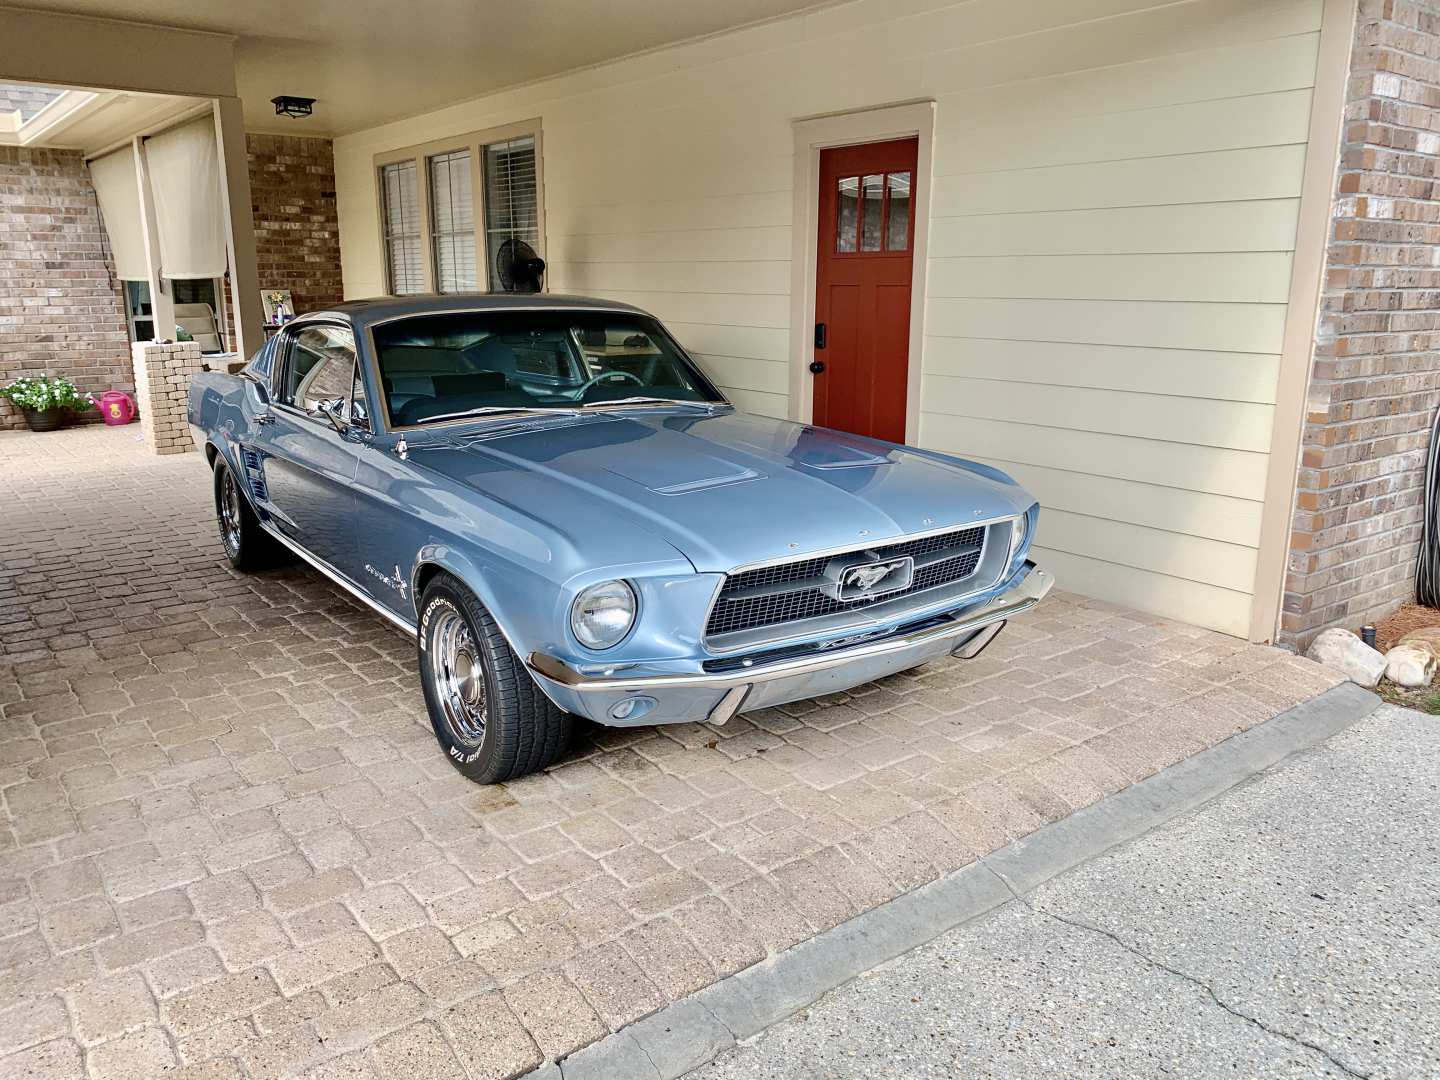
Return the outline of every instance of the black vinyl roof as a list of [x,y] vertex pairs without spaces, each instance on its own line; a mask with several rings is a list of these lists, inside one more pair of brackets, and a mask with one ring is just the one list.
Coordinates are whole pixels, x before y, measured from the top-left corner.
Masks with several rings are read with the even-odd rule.
[[647,315],[643,310],[627,304],[603,299],[555,294],[457,293],[453,294],[428,294],[399,297],[391,296],[347,301],[319,311],[308,312],[294,321],[302,322],[339,316],[358,327],[400,317],[463,311],[540,310],[583,311],[608,311]]

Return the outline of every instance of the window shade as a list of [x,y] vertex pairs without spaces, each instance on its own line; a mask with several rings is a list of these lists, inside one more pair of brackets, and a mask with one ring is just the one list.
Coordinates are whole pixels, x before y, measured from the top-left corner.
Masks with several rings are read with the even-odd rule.
[[496,267],[497,256],[504,241],[511,238],[523,240],[538,252],[539,244],[538,221],[538,196],[534,136],[524,136],[484,147],[484,195],[489,287],[493,291],[503,291]]
[[381,187],[383,198],[383,221],[389,289],[392,295],[404,295],[422,292],[425,288],[422,257],[418,203],[416,162],[412,160],[381,166]]
[[476,247],[471,176],[471,155],[468,149],[429,157],[430,208],[435,284],[437,291],[445,293],[476,289]]
[[226,227],[222,208],[220,166],[213,117],[205,116],[146,139],[145,152],[156,215],[162,275],[166,278],[212,278],[224,276],[227,268]]
[[134,148],[127,145],[122,149],[90,162],[89,167],[106,234],[111,247],[117,278],[129,281],[147,281],[148,277]]

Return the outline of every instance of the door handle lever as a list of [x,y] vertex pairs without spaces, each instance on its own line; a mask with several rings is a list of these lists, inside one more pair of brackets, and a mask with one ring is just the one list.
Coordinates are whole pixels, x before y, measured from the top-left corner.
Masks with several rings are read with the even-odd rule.
[[254,422],[257,426],[261,426],[275,423],[276,418],[273,413],[266,411],[257,414],[254,418]]

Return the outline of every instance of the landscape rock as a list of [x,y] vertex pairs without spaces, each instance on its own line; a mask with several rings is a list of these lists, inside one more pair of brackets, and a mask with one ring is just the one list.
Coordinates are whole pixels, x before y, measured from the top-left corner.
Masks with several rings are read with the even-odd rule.
[[1401,636],[1396,643],[1397,646],[1402,645],[1421,648],[1440,660],[1440,625],[1415,629]]
[[1435,673],[1437,661],[1435,655],[1424,648],[1409,644],[1398,644],[1385,654],[1385,677],[1398,686],[1410,688],[1424,687],[1429,685]]
[[1374,689],[1387,668],[1385,656],[1362,642],[1356,634],[1341,628],[1332,628],[1324,631],[1314,639],[1306,653],[1307,658],[1345,674],[1352,681],[1368,689]]

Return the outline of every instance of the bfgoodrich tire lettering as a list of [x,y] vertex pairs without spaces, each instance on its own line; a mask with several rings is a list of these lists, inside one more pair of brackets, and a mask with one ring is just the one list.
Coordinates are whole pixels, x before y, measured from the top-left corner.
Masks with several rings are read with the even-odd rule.
[[427,586],[421,598],[418,653],[422,689],[437,740],[453,766],[477,783],[505,781],[546,767],[567,747],[572,720],[544,695],[480,601],[455,578],[442,572]]

